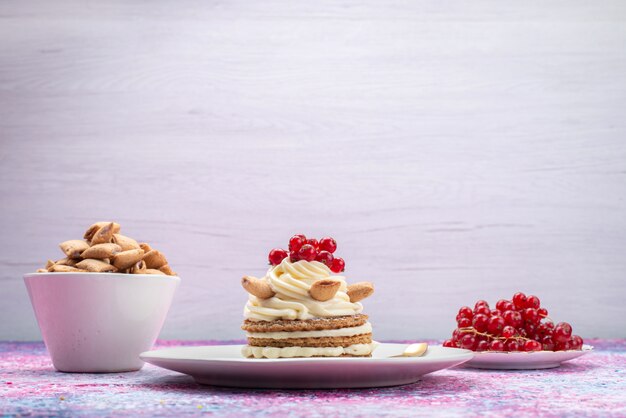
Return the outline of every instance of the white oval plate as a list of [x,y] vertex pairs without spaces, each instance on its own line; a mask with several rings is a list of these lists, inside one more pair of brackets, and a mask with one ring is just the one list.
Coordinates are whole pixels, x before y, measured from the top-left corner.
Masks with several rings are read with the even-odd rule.
[[465,367],[502,370],[519,370],[540,369],[555,368],[560,366],[562,362],[568,361],[581,356],[593,350],[593,346],[583,345],[582,350],[559,351],[515,352],[476,352],[473,359],[463,364]]
[[142,360],[157,366],[192,376],[198,383],[219,386],[255,388],[283,388],[287,389],[316,388],[356,388],[392,386],[412,383],[417,381],[426,374],[461,364],[471,359],[475,353],[466,350],[436,346],[430,346],[422,357],[411,357],[389,358],[391,356],[401,354],[408,344],[379,344],[371,358],[361,357],[271,359],[252,359],[244,358],[241,353],[242,345],[186,347],[171,348],[145,352],[140,355]]

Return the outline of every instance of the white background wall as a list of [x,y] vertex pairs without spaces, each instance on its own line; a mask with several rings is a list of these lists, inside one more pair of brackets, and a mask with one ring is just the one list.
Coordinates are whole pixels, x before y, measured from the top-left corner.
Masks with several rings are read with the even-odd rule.
[[457,308],[482,297],[492,301],[520,290],[538,294],[556,320],[569,320],[583,336],[626,337],[626,70],[626,3],[619,1],[533,1],[520,3],[495,1],[300,2],[280,1],[256,2],[42,2],[14,0],[0,2],[0,339],[40,339],[21,276],[59,255],[58,242],[79,236],[93,220],[117,220],[128,235],[148,241],[166,253],[183,281],[161,337],[240,339],[239,325],[246,296],[238,284],[241,275],[264,273],[268,249],[284,244],[293,232],[335,236],[346,260],[348,281],[373,280],[378,291],[366,304],[380,339],[444,337],[452,330]]

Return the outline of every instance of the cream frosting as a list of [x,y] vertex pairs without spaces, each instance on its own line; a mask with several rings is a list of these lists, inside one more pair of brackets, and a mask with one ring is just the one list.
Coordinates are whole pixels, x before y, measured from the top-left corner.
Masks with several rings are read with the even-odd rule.
[[372,333],[372,325],[368,322],[360,326],[335,329],[310,331],[280,332],[248,332],[246,337],[253,338],[283,339],[296,338],[310,338],[333,337],[341,337],[354,336]]
[[266,347],[244,346],[242,349],[242,353],[245,357],[264,358],[274,359],[279,358],[306,357],[320,356],[327,357],[337,357],[346,354],[358,356],[365,356],[371,354],[377,345],[376,341],[369,344],[357,344],[345,347],[286,347],[282,348],[274,347]]
[[[303,260],[292,263],[287,256],[279,265],[271,267],[263,279],[268,282],[276,295],[268,299],[259,299],[251,294],[244,310],[244,317],[251,320],[266,321],[271,321],[280,319],[299,320],[318,318],[353,315],[361,312],[363,308],[361,303],[351,303],[347,294],[347,285],[344,276],[334,275],[325,264],[316,261],[308,262]],[[312,284],[319,279],[333,280],[340,282],[340,287],[334,298],[323,302],[312,299],[308,292]]]

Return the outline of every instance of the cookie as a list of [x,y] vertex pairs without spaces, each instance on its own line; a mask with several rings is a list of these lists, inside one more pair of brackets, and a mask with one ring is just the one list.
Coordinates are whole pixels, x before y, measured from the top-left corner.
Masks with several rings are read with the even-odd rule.
[[282,339],[260,338],[248,337],[248,345],[262,347],[324,347],[345,347],[356,344],[370,344],[372,341],[372,333],[348,337],[330,337],[308,338],[294,338]]
[[368,321],[368,316],[364,314],[358,314],[350,316],[343,316],[327,318],[317,318],[305,320],[289,320],[259,321],[245,320],[241,328],[246,331],[251,332],[281,332],[314,331],[354,327],[363,325]]

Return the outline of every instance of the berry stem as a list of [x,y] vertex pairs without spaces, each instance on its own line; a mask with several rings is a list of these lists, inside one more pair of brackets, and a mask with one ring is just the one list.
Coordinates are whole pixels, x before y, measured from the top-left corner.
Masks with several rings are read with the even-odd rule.
[[510,337],[509,338],[496,336],[493,335],[488,333],[480,332],[476,330],[472,327],[467,327],[465,328],[459,328],[459,330],[463,333],[471,333],[477,335],[483,336],[496,340],[501,340],[508,341],[506,340],[528,341],[532,339],[520,336],[516,336]]

